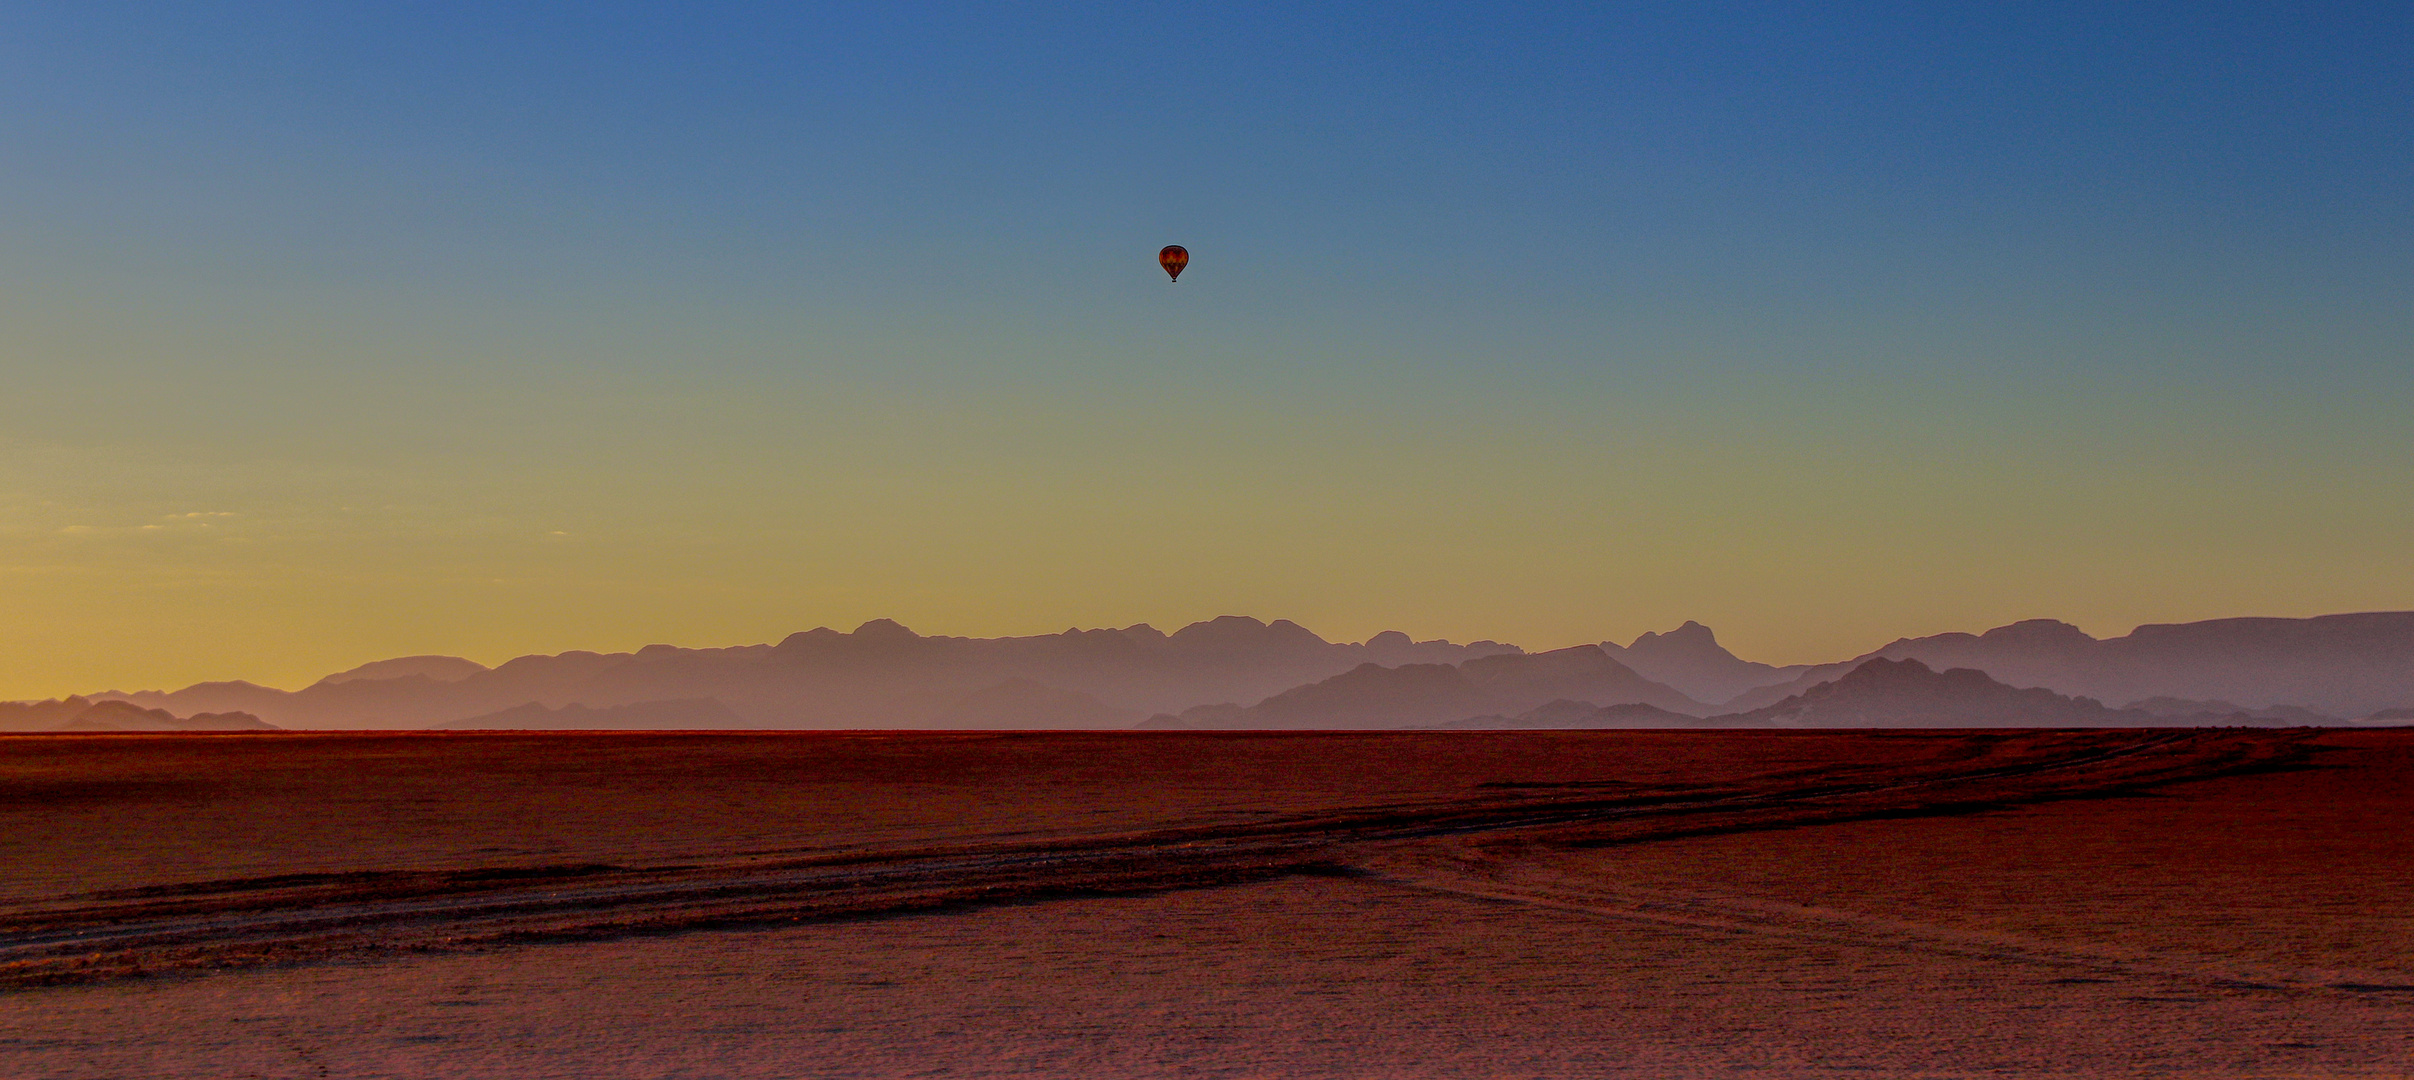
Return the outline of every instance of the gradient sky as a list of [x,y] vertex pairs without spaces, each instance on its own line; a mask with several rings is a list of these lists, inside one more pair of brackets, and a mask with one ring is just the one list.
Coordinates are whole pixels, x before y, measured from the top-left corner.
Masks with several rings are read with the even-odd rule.
[[[2102,635],[2154,621],[2414,607],[2414,6],[2233,4],[1495,4],[1013,5],[150,3],[9,5],[0,25],[0,698],[241,678],[288,686],[379,656],[736,644],[889,616],[925,632],[991,635],[1255,613],[1353,640],[1383,629],[1553,647],[1706,621],[1739,653],[1777,663],[1838,659],[1900,636],[2058,616]],[[1178,286],[1152,263],[1166,242],[1194,253]]]

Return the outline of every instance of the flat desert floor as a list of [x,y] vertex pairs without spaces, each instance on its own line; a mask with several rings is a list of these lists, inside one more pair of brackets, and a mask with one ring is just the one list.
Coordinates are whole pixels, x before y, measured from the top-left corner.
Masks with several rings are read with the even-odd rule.
[[1837,732],[358,734],[0,736],[0,1077],[359,1077],[2402,1077],[2414,1075],[2414,731]]

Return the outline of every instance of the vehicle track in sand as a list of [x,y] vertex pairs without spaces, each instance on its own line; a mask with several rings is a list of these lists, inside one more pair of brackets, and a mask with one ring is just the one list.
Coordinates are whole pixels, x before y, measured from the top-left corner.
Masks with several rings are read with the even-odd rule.
[[[1033,840],[893,849],[814,857],[646,866],[456,867],[180,883],[0,907],[0,989],[120,979],[151,974],[418,952],[488,949],[540,942],[905,913],[966,905],[1207,887],[1311,873],[1394,874],[1402,845],[1440,840],[1509,866],[1529,852],[1901,816],[1968,813],[2026,803],[2105,796],[2178,781],[2290,766],[2303,760],[2305,735],[2285,731],[2122,731],[1973,733],[1920,762],[1795,770],[1733,783],[1647,787],[1593,782],[1485,785],[1455,799],[1338,808],[1276,819]],[[1423,885],[1634,917],[1685,918],[1735,931],[1842,934],[1830,920],[1750,915],[1704,900],[1681,912],[1662,901],[1550,889],[1492,870],[1488,881],[1461,868]],[[1941,948],[1936,934],[1895,934]]]
[[2143,949],[1942,925],[1849,910],[1688,889],[1643,886],[1609,879],[1584,862],[1529,852],[1514,861],[1430,848],[1390,863],[1376,877],[1401,888],[1544,908],[1581,916],[1654,925],[1694,933],[1817,946],[1914,953],[2066,970],[2074,975],[2101,976],[2066,981],[2186,981],[2228,991],[2328,992],[2353,996],[2414,993],[2414,971],[2286,966],[2165,948]]

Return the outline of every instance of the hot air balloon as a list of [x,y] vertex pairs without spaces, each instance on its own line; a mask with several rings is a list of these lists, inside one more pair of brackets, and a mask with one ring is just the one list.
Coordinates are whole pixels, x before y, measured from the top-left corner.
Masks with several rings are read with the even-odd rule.
[[1159,256],[1160,265],[1169,274],[1169,280],[1176,281],[1188,262],[1189,256],[1185,248],[1178,245],[1170,245],[1161,249]]

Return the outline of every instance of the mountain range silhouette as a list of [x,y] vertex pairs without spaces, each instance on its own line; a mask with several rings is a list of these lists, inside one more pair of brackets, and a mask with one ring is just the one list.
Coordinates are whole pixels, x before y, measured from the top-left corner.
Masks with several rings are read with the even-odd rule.
[[1723,703],[1753,689],[1785,683],[1807,670],[1807,666],[1776,667],[1739,658],[1719,644],[1712,629],[1691,620],[1664,634],[1646,632],[1624,648],[1607,641],[1599,646],[1610,655],[1646,678],[1669,685],[1701,701]]
[[1228,704],[1203,706],[1152,719],[1152,726],[1223,728],[1346,728],[1432,725],[1486,713],[1521,712],[1557,700],[1646,704],[1674,713],[1701,714],[1707,707],[1678,691],[1646,679],[1593,645],[1544,653],[1498,655],[1469,660],[1457,665],[1411,664],[1388,668],[1370,662],[1337,676],[1278,694],[1247,708]]
[[[769,644],[693,649],[654,644],[630,653],[573,652],[520,657],[491,668],[458,657],[412,656],[361,665],[293,692],[241,682],[206,682],[175,691],[88,694],[76,702],[118,701],[173,717],[240,713],[283,728],[565,727],[970,728],[1593,726],[1772,726],[2093,725],[2341,722],[2414,707],[2414,611],[2143,626],[2122,637],[2098,640],[2065,623],[2034,619],[1975,634],[1904,638],[1840,664],[1780,667],[1739,659],[1698,622],[1633,640],[1534,653],[1490,640],[1461,644],[1385,632],[1360,643],[1330,642],[1292,621],[1226,616],[1165,633],[1145,625],[993,639],[921,635],[891,620],[872,620],[847,633],[820,627]],[[21,718],[46,705],[11,705]]]
[[277,729],[253,716],[242,712],[204,713],[180,717],[166,709],[148,708],[122,700],[93,700],[79,695],[35,702],[0,702],[0,732],[122,732],[269,731]]
[[1848,661],[1804,669],[1790,680],[1750,690],[1723,703],[1734,712],[1760,707],[1837,677],[1871,659],[1916,659],[1935,668],[1972,668],[2015,686],[2048,688],[2061,693],[2124,703],[2159,697],[2238,704],[2250,710],[2289,705],[2326,716],[2354,718],[2414,703],[2414,611],[2330,615],[2306,619],[2244,618],[2139,626],[2126,636],[2098,640],[2067,623],[2041,619],[2012,623],[1977,635],[1954,633],[1899,640]]

